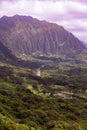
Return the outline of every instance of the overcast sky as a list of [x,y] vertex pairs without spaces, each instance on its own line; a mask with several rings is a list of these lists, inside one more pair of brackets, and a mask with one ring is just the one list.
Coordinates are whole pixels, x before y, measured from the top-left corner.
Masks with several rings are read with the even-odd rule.
[[0,0],[0,17],[5,16],[3,15],[12,16],[16,14],[23,15],[28,15],[32,16],[41,20],[46,20],[52,22],[54,22],[65,27],[65,29],[69,30],[71,32],[79,38],[80,40],[85,42],[86,44],[87,42],[87,0]]

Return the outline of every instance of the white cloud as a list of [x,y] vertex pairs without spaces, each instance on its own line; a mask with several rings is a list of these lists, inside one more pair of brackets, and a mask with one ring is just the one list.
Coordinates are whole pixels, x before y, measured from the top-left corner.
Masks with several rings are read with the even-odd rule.
[[[64,26],[64,27],[78,36],[82,38],[82,40],[87,39],[86,37],[87,31],[87,13],[86,15],[87,9],[87,4],[84,3],[85,0],[83,0],[83,2],[80,0],[1,0],[0,7],[0,16],[1,18],[4,14],[5,15],[11,16],[17,14],[26,15],[30,15],[39,19],[46,20],[48,21],[57,23]],[[85,33],[82,33],[83,32]]]
[[83,12],[87,11],[87,5],[83,3],[75,1],[69,1],[67,5],[68,10],[72,10],[76,11]]

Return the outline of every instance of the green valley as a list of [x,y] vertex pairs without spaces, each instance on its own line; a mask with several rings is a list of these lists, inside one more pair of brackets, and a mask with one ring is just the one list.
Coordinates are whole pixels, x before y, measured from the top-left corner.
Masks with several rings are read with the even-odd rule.
[[[23,67],[24,64],[20,66],[20,64],[16,66],[8,63],[2,62],[0,64],[0,129],[3,130],[86,130],[87,128],[87,76],[87,72],[86,61],[83,66],[81,62],[81,60],[78,64],[75,60],[73,65],[71,60],[68,61],[68,62],[63,59],[59,61],[59,58],[47,57],[41,59],[37,57],[35,61],[34,59],[31,61],[26,61],[31,63],[35,62],[39,64],[37,65],[32,67],[32,64],[30,68],[30,65],[25,67]],[[40,66],[43,66],[40,70],[41,72],[41,76],[37,76],[36,71]],[[46,58],[50,58],[47,61]],[[55,64],[54,60],[56,60]],[[44,62],[44,66],[43,65]]]

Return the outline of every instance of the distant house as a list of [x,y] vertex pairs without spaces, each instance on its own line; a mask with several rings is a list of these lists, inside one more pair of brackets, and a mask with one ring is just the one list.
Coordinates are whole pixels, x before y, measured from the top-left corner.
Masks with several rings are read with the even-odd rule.
[[41,76],[41,71],[39,67],[36,71],[36,75],[39,76]]

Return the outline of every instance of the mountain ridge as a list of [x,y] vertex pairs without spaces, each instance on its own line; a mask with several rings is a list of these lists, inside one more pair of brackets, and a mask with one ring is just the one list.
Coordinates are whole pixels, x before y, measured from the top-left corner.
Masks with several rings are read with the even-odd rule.
[[76,51],[78,53],[83,50],[85,49],[85,47],[83,43],[72,34],[64,29],[63,27],[56,24],[47,22],[45,21],[41,21],[35,18],[33,18],[30,16],[22,16],[16,15],[12,17],[3,16],[5,17],[0,18],[0,37],[1,41],[5,46],[11,50],[13,54],[18,55],[24,55],[22,54],[29,55],[35,55],[39,53],[40,54],[57,54],[66,54],[67,52],[71,53],[74,51]]

